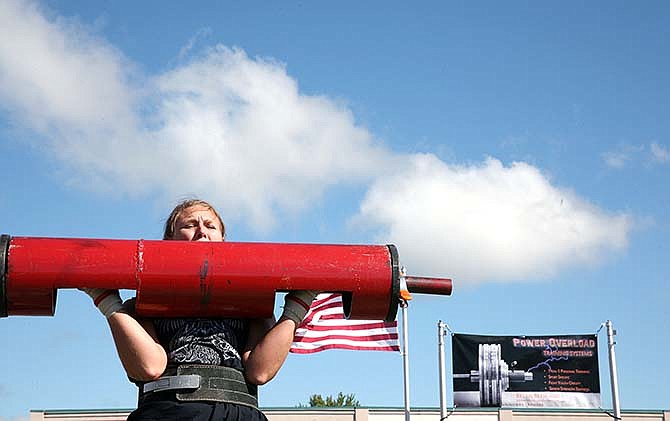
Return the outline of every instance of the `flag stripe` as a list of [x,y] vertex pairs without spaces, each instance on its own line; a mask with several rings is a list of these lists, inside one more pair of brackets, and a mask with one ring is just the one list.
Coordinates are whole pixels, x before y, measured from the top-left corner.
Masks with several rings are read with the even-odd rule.
[[296,331],[295,337],[290,351],[294,353],[305,354],[323,351],[329,349],[391,351],[399,351],[397,323],[393,322],[362,320],[345,320],[343,313],[341,294],[320,294],[313,302],[305,318]]
[[317,337],[304,336],[295,338],[302,343],[310,343],[332,341],[340,341],[340,340],[345,342],[349,341],[353,343],[364,343],[378,341],[385,341],[390,340],[397,339],[397,335],[386,334],[374,335],[369,335],[353,338],[349,335],[327,334],[329,335]]
[[349,344],[341,342],[335,343],[322,343],[317,345],[309,346],[293,347],[291,350],[292,353],[305,354],[313,353],[331,349],[354,350],[383,351],[392,351],[399,352],[400,350],[398,345],[391,346],[386,344],[378,345],[361,346],[360,344]]
[[356,332],[371,331],[376,329],[383,330],[394,329],[395,325],[389,324],[372,323],[349,325],[343,324],[323,323],[325,324],[315,325],[298,329],[296,333],[301,333],[304,331],[320,332],[334,330],[351,331],[351,334],[356,334]]
[[394,347],[388,340],[368,341],[360,341],[337,338],[338,339],[324,339],[319,341],[311,342],[300,342],[298,347],[305,348],[309,348],[318,347],[322,345],[333,344],[344,344],[352,346],[365,347]]

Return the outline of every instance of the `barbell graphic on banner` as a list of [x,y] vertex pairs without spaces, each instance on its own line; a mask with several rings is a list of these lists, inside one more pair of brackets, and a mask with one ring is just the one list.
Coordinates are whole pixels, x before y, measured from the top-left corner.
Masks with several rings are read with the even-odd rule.
[[161,240],[130,240],[63,238],[13,237],[3,234],[0,238],[0,317],[18,315],[51,316],[55,314],[57,290],[61,288],[95,288],[136,290],[136,310],[139,315],[150,317],[272,317],[276,293],[297,290],[314,290],[342,293],[345,318],[395,321],[398,305],[412,293],[451,295],[452,283],[450,279],[406,276],[399,264],[398,252],[394,245],[352,245],[232,242],[192,242]]
[[478,370],[471,370],[470,374],[454,374],[453,378],[469,378],[471,383],[478,383],[479,387],[480,402],[480,406],[486,407],[493,406],[501,406],[502,398],[502,393],[508,389],[510,382],[520,382],[533,381],[533,373],[520,370],[509,370],[509,366],[501,357],[501,348],[500,344],[479,344],[478,353]]

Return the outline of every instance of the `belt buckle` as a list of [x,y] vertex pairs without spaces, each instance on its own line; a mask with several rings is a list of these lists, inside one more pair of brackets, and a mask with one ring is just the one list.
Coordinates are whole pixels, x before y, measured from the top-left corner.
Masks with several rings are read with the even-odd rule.
[[143,386],[143,393],[154,392],[159,392],[167,390],[196,389],[200,386],[201,380],[201,376],[196,374],[180,375],[179,374],[175,376],[165,376],[151,382],[145,383]]

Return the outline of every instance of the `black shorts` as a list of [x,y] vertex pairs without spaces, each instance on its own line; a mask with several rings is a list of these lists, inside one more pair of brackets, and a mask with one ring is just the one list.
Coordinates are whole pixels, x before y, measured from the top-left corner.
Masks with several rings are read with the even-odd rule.
[[268,421],[265,415],[258,409],[243,405],[237,404],[218,402],[181,402],[169,400],[156,400],[148,402],[144,402],[134,411],[128,416],[128,421],[185,421],[189,420],[202,421]]

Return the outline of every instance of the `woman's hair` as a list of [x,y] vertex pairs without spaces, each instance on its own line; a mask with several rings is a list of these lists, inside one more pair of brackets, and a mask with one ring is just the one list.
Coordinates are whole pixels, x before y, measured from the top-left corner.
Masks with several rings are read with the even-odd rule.
[[204,200],[196,199],[188,199],[181,202],[173,209],[165,223],[163,239],[168,240],[173,238],[175,229],[175,224],[177,219],[184,210],[194,206],[202,206],[212,211],[220,222],[222,230],[222,235],[225,239],[225,225],[222,219],[214,207]]

